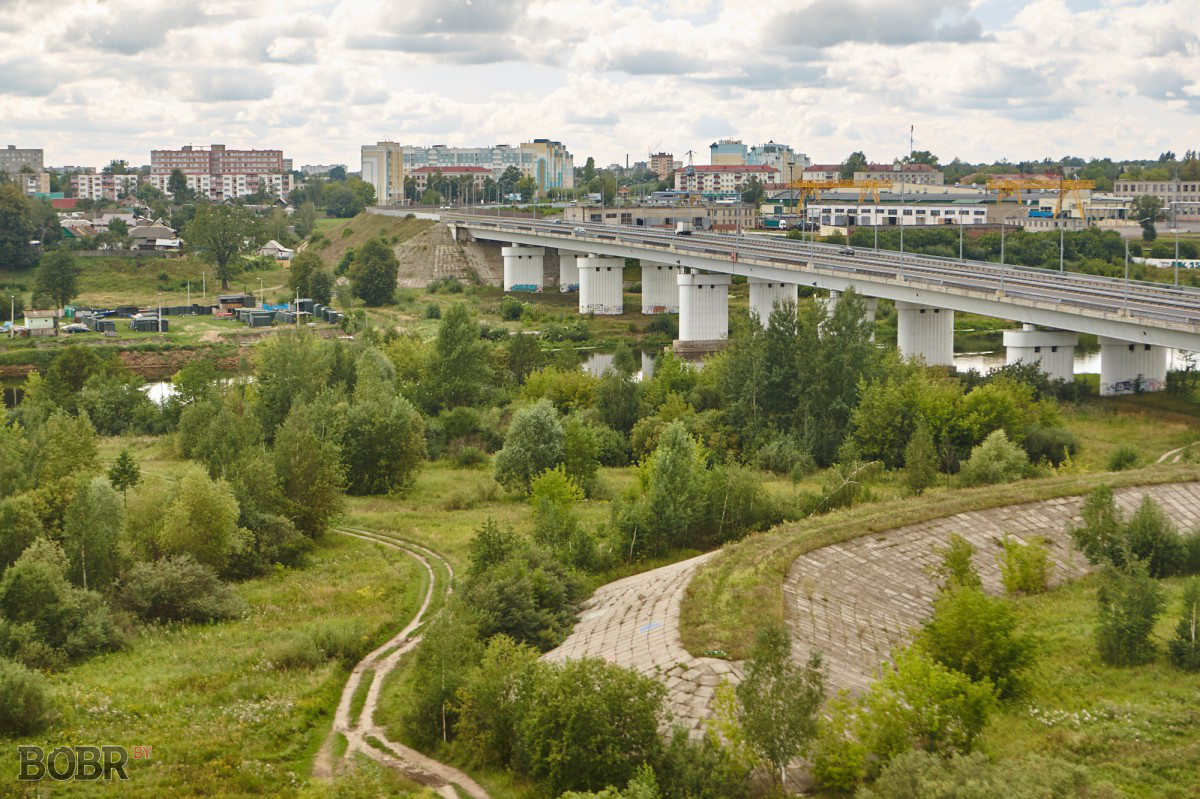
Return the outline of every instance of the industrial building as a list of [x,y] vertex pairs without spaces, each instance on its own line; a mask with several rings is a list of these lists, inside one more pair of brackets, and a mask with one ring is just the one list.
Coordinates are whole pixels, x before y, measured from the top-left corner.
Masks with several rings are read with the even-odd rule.
[[1200,220],[1200,180],[1176,180],[1161,181],[1135,180],[1117,180],[1114,185],[1113,194],[1118,197],[1134,198],[1145,195],[1156,196],[1163,204],[1163,215],[1170,220],[1175,212],[1180,220]]
[[564,210],[564,221],[645,227],[674,228],[678,222],[689,222],[698,230],[731,231],[757,227],[758,212],[756,207],[746,204],[707,204],[670,206],[654,205],[625,206],[617,208],[605,208],[581,206],[571,206]]

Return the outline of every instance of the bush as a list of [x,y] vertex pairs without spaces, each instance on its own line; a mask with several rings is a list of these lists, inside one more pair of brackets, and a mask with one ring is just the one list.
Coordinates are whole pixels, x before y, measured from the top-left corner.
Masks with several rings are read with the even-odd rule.
[[1130,666],[1148,662],[1154,658],[1156,649],[1151,637],[1157,619],[1163,610],[1164,600],[1162,589],[1149,575],[1145,564],[1134,561],[1121,568],[1110,566],[1104,570],[1097,595],[1098,617],[1096,632],[1098,650],[1103,663],[1114,666]]
[[243,614],[247,608],[246,603],[226,584],[222,583],[212,568],[195,560],[189,553],[149,562],[139,562],[130,569],[121,592],[120,599],[122,606],[144,620],[160,622],[210,622],[234,618]]
[[441,319],[441,308],[439,304],[431,302],[426,307],[425,314],[425,318],[430,319]]
[[998,697],[1008,699],[1018,696],[1024,688],[1022,673],[1033,663],[1034,645],[1032,640],[1016,631],[1017,620],[1010,606],[1003,600],[987,596],[979,588],[959,586],[939,593],[934,603],[934,612],[920,635],[920,645],[933,659],[947,667],[963,674],[978,683],[986,681],[993,686]]
[[1194,578],[1185,584],[1182,595],[1182,613],[1176,629],[1176,635],[1168,644],[1170,659],[1175,666],[1186,671],[1200,671],[1200,578]]
[[950,534],[946,547],[935,547],[934,551],[940,558],[940,563],[933,568],[933,576],[938,580],[940,589],[944,591],[959,587],[981,588],[982,581],[972,562],[972,558],[976,550],[972,544],[959,534]]
[[1044,461],[1056,467],[1075,456],[1078,451],[1078,438],[1064,427],[1035,425],[1026,429],[1022,444],[1031,462],[1036,463]]
[[610,467],[622,467],[628,465],[630,461],[630,447],[627,437],[607,426],[594,426],[597,446],[597,458],[601,466]]
[[451,456],[451,460],[454,465],[460,468],[475,468],[487,463],[487,455],[481,450],[473,446],[463,446],[455,450]]
[[972,449],[970,457],[962,471],[963,480],[968,485],[985,485],[1010,482],[1021,478],[1028,466],[1028,459],[1024,451],[1018,446],[1010,441],[1003,430],[995,430],[980,444]]
[[314,668],[330,660],[337,660],[347,665],[354,664],[370,651],[370,640],[361,624],[354,622],[329,622],[313,628],[298,636],[292,638],[276,648],[271,659],[272,665],[278,669],[295,669]]
[[914,751],[899,755],[884,768],[873,785],[858,794],[858,799],[1053,799],[1090,796],[1088,772],[1081,766],[1039,755],[1033,755],[1013,760],[991,762],[982,754],[954,755],[948,758],[924,752]]
[[502,298],[499,308],[499,314],[501,318],[506,321],[516,321],[520,320],[524,311],[526,304],[511,296]]
[[780,475],[790,475],[798,466],[810,473],[815,470],[816,466],[811,454],[795,436],[778,436],[773,438],[755,454],[755,465],[760,469]]
[[527,493],[532,479],[542,472],[565,461],[565,435],[557,413],[549,400],[542,399],[533,405],[517,411],[507,433],[504,446],[495,457],[495,480],[511,491]]
[[1136,447],[1130,444],[1125,443],[1120,445],[1110,453],[1107,464],[1108,471],[1122,471],[1135,467],[1140,459],[1140,454]]
[[1006,536],[1002,544],[1003,550],[997,558],[1001,571],[1002,580],[1006,593],[1010,595],[1043,593],[1046,589],[1053,566],[1050,560],[1047,542],[1043,537],[1034,536],[1025,544],[1016,539]]
[[22,737],[37,733],[46,728],[53,720],[54,712],[45,677],[12,660],[0,657],[0,737]]
[[1146,562],[1150,576],[1156,578],[1169,576],[1180,573],[1185,565],[1186,553],[1184,544],[1177,530],[1156,501],[1147,494],[1125,526],[1124,535],[1128,551],[1133,557]]
[[812,775],[820,787],[834,791],[850,793],[864,779],[867,770],[868,750],[855,734],[855,723],[854,706],[848,694],[842,692],[828,703],[828,715],[819,721],[818,735],[812,753]]

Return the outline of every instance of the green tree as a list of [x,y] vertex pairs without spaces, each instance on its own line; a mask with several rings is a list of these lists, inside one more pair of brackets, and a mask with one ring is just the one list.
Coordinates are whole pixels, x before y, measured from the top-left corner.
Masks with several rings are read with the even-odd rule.
[[60,410],[56,410],[49,417],[36,437],[34,449],[37,453],[36,483],[43,483],[74,475],[79,472],[98,472],[98,439],[94,429],[86,415],[72,417]]
[[330,271],[325,269],[320,269],[312,273],[309,279],[309,296],[317,303],[328,306],[332,301],[335,283],[334,279]]
[[353,494],[380,494],[402,489],[410,484],[426,454],[425,423],[420,414],[408,400],[396,393],[392,384],[364,385],[361,374],[363,360],[359,359],[360,378],[348,416],[342,446],[342,457],[346,467],[347,490]]
[[515,166],[510,165],[504,171],[499,179],[498,184],[502,195],[507,195],[515,192],[516,185],[522,176],[521,171]]
[[1182,595],[1182,613],[1176,628],[1175,637],[1168,642],[1168,649],[1171,661],[1176,667],[1189,671],[1200,671],[1200,616],[1200,578],[1193,578],[1184,584]]
[[392,301],[396,289],[399,264],[393,251],[379,239],[370,239],[367,243],[356,249],[354,259],[349,268],[349,277],[354,295],[361,299],[368,305],[382,305]]
[[521,195],[523,200],[528,201],[533,199],[538,193],[538,185],[536,180],[531,176],[523,176],[515,185],[515,191]]
[[453,602],[428,625],[413,659],[411,682],[413,701],[409,703],[403,719],[404,728],[418,745],[431,746],[439,741],[448,741],[457,723],[462,702],[461,692],[483,654],[474,621],[461,603]]
[[787,766],[793,759],[804,754],[817,731],[818,715],[824,699],[824,674],[820,654],[814,651],[804,667],[792,661],[790,637],[782,627],[771,625],[761,631],[746,663],[745,677],[735,690],[738,701],[737,719],[749,746],[766,767],[776,790],[782,790]]
[[585,423],[577,416],[571,416],[563,423],[564,440],[565,473],[590,496],[596,493],[599,462],[599,438],[595,428]]
[[0,500],[20,493],[28,486],[31,472],[30,463],[31,444],[22,427],[15,422],[0,424]]
[[69,251],[64,248],[55,248],[43,255],[38,265],[36,275],[36,292],[47,297],[60,309],[78,294],[78,278],[82,271]]
[[657,448],[643,466],[639,481],[644,487],[634,487],[633,492],[613,503],[612,512],[614,526],[622,536],[622,548],[630,557],[657,556],[674,549],[693,545],[692,535],[701,521],[704,505],[702,493],[705,485],[704,464],[696,443],[681,422],[675,421],[668,425],[659,437]]
[[586,160],[585,165],[582,167],[581,176],[583,182],[590,182],[595,176],[596,172],[595,161],[594,157],[589,156]]
[[32,215],[32,204],[20,187],[13,183],[0,184],[0,263],[9,269],[19,270],[29,268],[37,262],[37,255],[31,243],[34,239],[35,231]]
[[480,338],[480,325],[466,303],[456,303],[443,312],[428,361],[426,380],[432,410],[477,404],[493,375],[489,345]]
[[545,356],[538,341],[538,335],[518,332],[514,335],[510,335],[505,342],[505,365],[509,376],[516,385],[522,385],[529,374],[543,365],[545,361]]
[[1161,199],[1153,195],[1140,195],[1131,201],[1128,212],[1131,219],[1138,221],[1142,228],[1143,241],[1152,242],[1157,238],[1156,221],[1163,208],[1163,203]]
[[860,151],[855,151],[842,163],[840,171],[840,178],[847,180],[853,179],[855,172],[864,171],[869,163],[865,155]]
[[982,581],[972,562],[972,558],[976,550],[972,544],[959,534],[954,533],[949,536],[946,547],[934,547],[934,553],[940,557],[940,563],[932,569],[933,575],[938,582],[939,590],[945,591],[960,587],[971,588],[981,588]]
[[23,552],[34,540],[44,532],[31,496],[27,494],[0,499],[0,574],[20,557]]
[[325,530],[331,518],[339,512],[342,504],[341,492],[343,481],[340,449],[338,445],[322,438],[309,426],[307,417],[294,407],[276,434],[273,453],[274,464],[280,490],[287,507],[287,515],[299,531],[314,538]]
[[214,481],[198,466],[190,466],[179,481],[174,497],[164,514],[159,543],[163,554],[189,554],[198,561],[220,571],[227,563],[238,542],[237,520],[239,515],[237,503],[228,485],[224,480]]
[[109,482],[116,490],[121,492],[123,500],[127,500],[127,493],[129,489],[135,487],[141,480],[141,471],[128,448],[123,448],[114,462],[107,475]]
[[505,635],[496,635],[489,640],[479,666],[469,676],[457,695],[461,705],[460,717],[456,727],[457,736],[475,755],[485,762],[500,766],[513,764],[516,747],[516,725],[524,709],[524,703],[539,670],[538,651]]
[[118,575],[121,563],[118,541],[123,525],[122,504],[115,490],[105,477],[83,475],[78,478],[73,497],[66,509],[63,528],[63,545],[69,559],[71,579],[84,589],[108,587]]
[[194,218],[184,226],[182,236],[191,252],[213,265],[222,290],[228,290],[230,280],[241,256],[255,247],[261,241],[261,229],[252,212],[242,205],[213,205],[205,203],[197,205]]
[[969,459],[963,468],[962,475],[965,483],[969,485],[984,485],[1009,482],[1021,478],[1028,467],[1028,458],[1024,451],[1016,444],[1010,441],[1003,430],[995,430],[979,445],[973,448]]
[[666,689],[660,681],[595,659],[581,659],[544,669],[536,680],[516,729],[520,756],[527,765],[530,775],[544,783],[555,796],[566,790],[599,790],[606,786],[627,784],[641,764],[655,761],[663,747],[658,731]]
[[1149,575],[1145,562],[1133,561],[1122,567],[1109,566],[1104,569],[1097,594],[1098,616],[1096,635],[1098,650],[1102,661],[1111,666],[1131,666],[1147,662],[1154,659],[1156,648],[1151,638],[1155,624],[1164,607],[1165,602],[1162,588]]
[[293,404],[310,401],[328,384],[332,371],[328,349],[319,337],[307,331],[289,329],[272,336],[255,348],[255,370],[256,380],[254,385],[255,411],[268,438],[272,437],[276,428],[285,420]]
[[167,184],[167,191],[172,197],[174,204],[178,205],[182,205],[195,199],[195,193],[189,189],[186,177],[181,169],[176,168],[171,171]]
[[748,204],[756,206],[760,204],[765,196],[766,192],[762,182],[755,176],[751,176],[741,187],[741,200]]
[[957,585],[940,592],[934,602],[934,611],[921,634],[921,646],[939,663],[978,682],[989,681],[999,698],[1010,699],[1020,695],[1025,687],[1024,673],[1033,663],[1035,655],[1034,641],[1017,631],[1017,618],[1006,601],[987,596],[977,587]]
[[919,496],[937,480],[938,474],[936,449],[927,424],[920,420],[905,450],[905,466],[904,481],[909,490],[914,494]]
[[551,469],[565,461],[565,434],[557,413],[552,404],[544,399],[516,412],[505,438],[504,446],[495,457],[495,480],[511,491],[527,493],[533,479],[547,469]]
[[315,229],[317,216],[315,204],[310,200],[306,200],[296,207],[291,218],[297,235],[301,238],[307,238]]
[[305,250],[294,257],[290,264],[288,272],[288,285],[292,294],[301,298],[311,298],[311,284],[313,275],[325,268],[325,263],[317,253],[311,250]]

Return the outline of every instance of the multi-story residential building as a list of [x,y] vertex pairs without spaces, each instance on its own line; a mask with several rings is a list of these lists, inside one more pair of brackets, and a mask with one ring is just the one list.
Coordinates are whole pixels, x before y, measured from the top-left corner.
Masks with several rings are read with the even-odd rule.
[[41,194],[48,194],[50,189],[50,177],[48,172],[20,172],[9,176],[18,185],[27,196],[33,196]]
[[464,177],[470,177],[475,188],[481,191],[487,178],[492,177],[492,170],[482,167],[436,167],[429,166],[417,168],[410,173],[414,180],[415,188],[418,193],[424,192],[428,187],[445,194],[449,190],[449,186],[443,185],[447,182],[458,182]]
[[751,177],[756,177],[763,185],[777,180],[778,171],[775,167],[764,165],[710,165],[708,166],[691,166],[675,171],[675,190],[704,194],[732,194],[740,190]]
[[739,140],[729,139],[723,139],[710,145],[710,165],[718,166],[729,165],[747,165],[747,146]]
[[290,173],[290,172],[294,171],[293,164],[293,159],[289,158],[283,158],[283,170]]
[[801,175],[802,179],[811,181],[832,180],[840,179],[841,171],[841,164],[814,164],[806,167],[802,170]]
[[803,170],[811,164],[811,160],[805,154],[795,152],[790,146],[770,141],[764,144],[754,145],[748,151],[745,163],[751,165],[767,165],[775,167],[778,171],[778,180],[782,183],[789,183],[800,178]]
[[39,148],[18,148],[14,145],[9,145],[4,149],[0,151],[0,172],[12,174],[21,171],[24,166],[36,173],[44,172],[43,150]]
[[74,175],[70,178],[74,196],[78,198],[95,200],[104,199],[116,200],[134,193],[142,180],[142,176],[138,174],[97,174],[93,173]]
[[325,174],[331,172],[335,167],[339,167],[346,171],[348,165],[342,164],[334,164],[318,165],[302,165],[299,171],[306,176]]
[[381,204],[394,204],[404,199],[404,178],[423,167],[435,167],[443,170],[459,167],[479,167],[488,170],[492,178],[498,181],[509,167],[515,167],[523,177],[533,177],[541,194],[552,188],[569,189],[574,187],[574,172],[573,157],[561,143],[547,139],[535,139],[517,146],[499,145],[487,147],[450,147],[443,145],[423,147],[384,142],[362,146],[362,177],[375,187],[377,199]]
[[291,174],[285,168],[285,161],[281,150],[231,150],[220,144],[214,144],[207,148],[199,148],[187,145],[177,150],[154,150],[151,154],[151,174],[148,181],[163,191],[167,191],[166,186],[172,172],[178,168],[188,180],[188,187],[199,195],[218,202],[253,194],[261,188],[286,200],[291,188]]
[[896,183],[923,185],[944,185],[944,176],[942,172],[927,164],[917,164],[869,164],[866,170],[854,172],[854,180],[866,180],[889,181]]
[[657,175],[660,180],[666,180],[674,168],[674,162],[672,153],[659,152],[649,156],[649,168]]
[[1200,218],[1200,180],[1176,180],[1158,181],[1136,180],[1117,180],[1114,185],[1113,195],[1120,197],[1134,197],[1149,195],[1157,197],[1163,204],[1163,215],[1170,220],[1173,212],[1177,212],[1179,219],[1194,220]]

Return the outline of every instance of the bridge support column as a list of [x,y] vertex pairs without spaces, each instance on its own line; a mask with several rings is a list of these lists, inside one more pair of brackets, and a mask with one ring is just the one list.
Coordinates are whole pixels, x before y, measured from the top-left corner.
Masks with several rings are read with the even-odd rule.
[[[876,317],[877,307],[877,298],[864,296],[860,293],[858,296],[865,308],[865,320],[873,325]],[[825,307],[827,316],[831,316],[836,308],[840,300],[842,295],[841,291],[830,290],[828,298],[817,301],[823,303]]]
[[1023,325],[1022,330],[1009,330],[1003,332],[1003,343],[1006,349],[1006,363],[1010,365],[1018,363],[1034,363],[1053,380],[1064,380],[1070,383],[1074,378],[1074,350],[1078,343],[1078,334],[1064,331],[1038,331],[1031,325]]
[[1100,336],[1099,340],[1101,347],[1100,395],[1105,396],[1134,393],[1140,391],[1157,391],[1164,390],[1167,372],[1167,351],[1164,347],[1121,340]]
[[953,359],[954,311],[896,300],[898,323],[898,347],[902,355],[908,358],[919,356],[929,365],[952,365]]
[[678,266],[641,260],[641,313],[648,315],[679,312],[679,290],[677,280]]
[[543,285],[544,248],[518,245],[502,247],[501,251],[504,263],[503,286],[504,291],[541,292]]
[[559,278],[558,283],[560,292],[567,293],[579,290],[579,279],[578,260],[587,254],[568,250],[559,249]]
[[679,296],[679,342],[710,342],[725,341],[728,337],[728,289],[732,278],[728,274],[693,272],[680,272],[677,277]]
[[590,254],[577,260],[579,279],[579,313],[589,313],[601,315],[618,315],[623,313],[623,274],[624,262],[623,258],[603,257]]
[[794,305],[797,301],[797,284],[774,281],[750,276],[748,280],[749,290],[749,308],[751,319],[757,318],[760,325],[765,329],[776,302],[789,302]]

